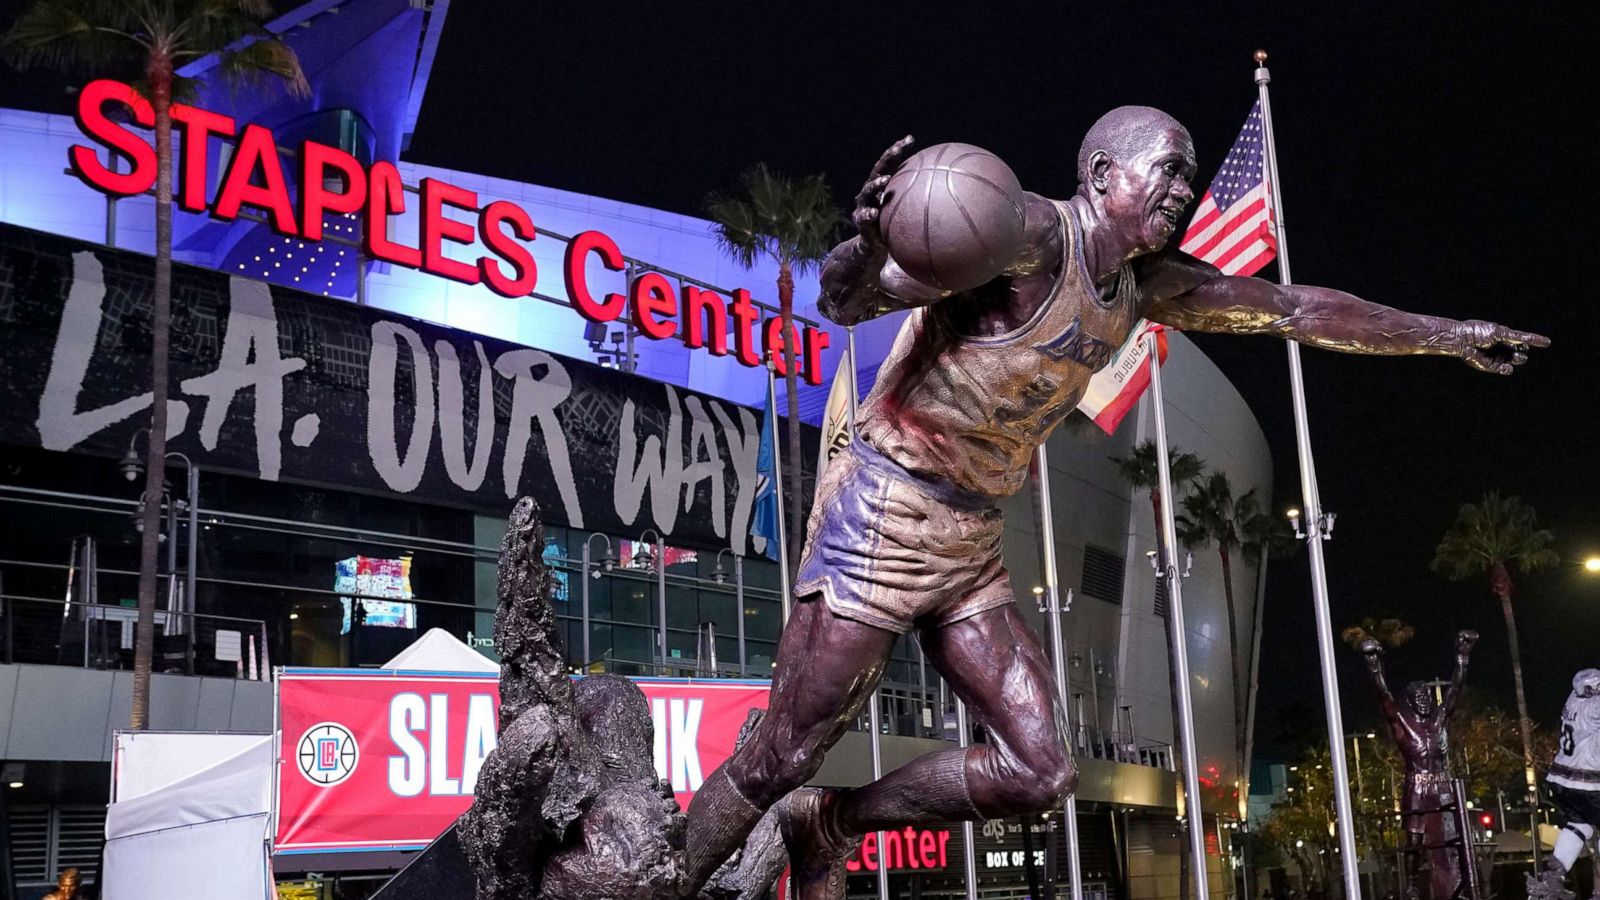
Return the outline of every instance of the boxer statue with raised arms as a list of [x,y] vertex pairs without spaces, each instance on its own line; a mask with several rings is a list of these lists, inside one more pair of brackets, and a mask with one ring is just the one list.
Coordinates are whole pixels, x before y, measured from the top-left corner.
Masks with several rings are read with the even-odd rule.
[[[1276,336],[1352,353],[1453,355],[1480,369],[1506,375],[1546,338],[1480,321],[1458,321],[1401,312],[1333,290],[1230,276],[1167,245],[1194,196],[1195,154],[1188,132],[1168,115],[1149,107],[1121,107],[1095,122],[1076,157],[1079,191],[1065,202],[1019,192],[1017,237],[984,234],[996,267],[979,286],[955,289],[919,281],[889,251],[879,227],[886,186],[908,152],[909,136],[883,153],[858,197],[853,219],[860,234],[835,248],[822,270],[821,312],[844,326],[898,310],[912,309],[859,412],[859,439],[828,467],[819,487],[795,588],[796,605],[781,637],[767,714],[754,738],[707,779],[689,809],[685,893],[692,895],[776,802],[802,900],[844,897],[844,861],[859,836],[872,831],[951,821],[1001,818],[1056,808],[1076,787],[1077,778],[1047,656],[1017,608],[1002,556],[999,499],[1021,489],[1033,452],[1078,402],[1093,372],[1107,364],[1141,317],[1185,329]],[[915,630],[929,658],[987,733],[987,743],[928,754],[864,787],[839,790],[801,789],[874,691],[897,637]],[[913,270],[938,269],[940,260],[923,258]]]
[[[1456,638],[1456,669],[1438,704],[1428,683],[1412,682],[1405,687],[1403,703],[1397,703],[1386,682],[1380,642],[1368,639],[1360,644],[1379,703],[1404,763],[1402,822],[1409,851],[1403,855],[1408,897],[1420,894],[1416,880],[1420,854],[1428,846],[1445,843],[1447,814],[1455,802],[1455,780],[1449,764],[1449,724],[1464,685],[1472,650],[1479,636],[1475,631],[1461,631]],[[1449,853],[1435,852],[1432,859],[1430,898],[1444,900],[1456,896],[1464,874]]]

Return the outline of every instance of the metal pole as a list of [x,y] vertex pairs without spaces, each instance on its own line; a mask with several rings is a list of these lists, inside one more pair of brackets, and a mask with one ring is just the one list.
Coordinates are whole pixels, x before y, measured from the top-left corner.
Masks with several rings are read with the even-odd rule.
[[[881,694],[875,689],[870,701],[869,723],[871,730],[870,740],[874,781],[882,777],[881,738]],[[849,425],[851,441],[856,439],[857,406],[858,402],[855,377],[856,361],[854,329],[847,326],[847,357],[848,361],[847,376],[850,380],[848,396]],[[888,867],[883,863],[884,833],[880,830],[876,836],[880,858],[877,874],[877,887],[880,900],[889,900]]]
[[1178,694],[1180,737],[1189,839],[1196,899],[1205,900],[1209,897],[1208,875],[1194,730],[1193,711],[1181,582],[1174,560],[1177,541],[1172,500],[1173,492],[1164,411],[1157,329],[1147,335],[1151,376],[1151,394],[1156,430],[1159,485],[1164,501],[1161,505],[1162,546],[1164,557],[1159,561],[1161,577],[1165,579],[1168,593],[1170,625],[1173,631],[1172,662]]
[[747,656],[743,574],[742,556],[734,555],[735,590],[737,609],[737,635],[739,670],[741,676],[747,675]]
[[[357,283],[356,290],[356,301],[358,305],[367,305],[367,279],[369,267],[369,261],[364,253],[357,252],[356,264]],[[376,227],[385,227],[380,225]]]
[[583,665],[586,675],[591,658],[591,638],[590,634],[591,596],[590,578],[591,548],[587,538],[582,548],[580,570],[580,579],[582,584],[581,597],[581,614],[582,630],[581,643]]
[[1241,778],[1243,789],[1241,793],[1247,807],[1251,777],[1255,723],[1255,713],[1259,688],[1259,666],[1263,629],[1263,611],[1268,558],[1266,548],[1262,546],[1260,555],[1255,603],[1247,699],[1246,722],[1243,764]]
[[[869,726],[871,733],[870,743],[873,780],[878,781],[883,776],[880,734],[881,715],[878,691],[874,691],[870,699],[869,714]],[[878,831],[875,838],[879,851],[879,864],[877,870],[877,888],[879,900],[888,900],[888,867],[884,856],[885,838],[884,832]]]
[[1250,883],[1249,832],[1247,818],[1243,830],[1244,836],[1240,842],[1240,877],[1241,895],[1244,900],[1252,900],[1253,896]]
[[[1313,598],[1329,740],[1337,830],[1345,895],[1351,900],[1361,897],[1342,718],[1323,547],[1328,531],[1320,501],[1311,444],[1298,343],[1286,341],[1288,355],[1308,549],[1312,578]],[[1277,257],[1281,285],[1292,283],[1268,86],[1270,82],[1264,51],[1258,53],[1255,79],[1258,89],[1268,176],[1277,235]]]
[[706,623],[707,631],[708,652],[711,677],[717,677],[717,651],[715,641],[715,624],[713,620]]
[[[626,373],[632,373],[635,369],[635,356],[634,352],[635,330],[624,317],[625,358],[619,368]],[[624,295],[630,294],[635,275],[635,266],[630,262],[625,269]]]
[[[1059,592],[1057,562],[1055,553],[1053,515],[1047,447],[1041,443],[1035,454],[1045,589],[1043,604],[1048,621],[1057,686],[1057,702],[1070,736],[1071,732],[1068,677],[1064,650],[1061,617],[1064,611]],[[1069,794],[1064,804],[1064,827],[1071,900],[1083,900],[1076,797]]]
[[[107,193],[105,212],[105,244],[109,247],[116,247],[117,233],[116,196]],[[112,174],[118,172],[119,160],[117,154],[108,149],[107,154],[107,167]]]
[[[975,848],[975,834],[974,823],[970,820],[961,822],[964,841],[964,854],[965,894],[966,900],[977,900],[977,882]],[[966,710],[964,702],[958,697],[956,701],[956,712],[958,735],[958,746],[964,749],[970,746],[970,735]]]
[[1099,668],[1094,647],[1092,643],[1088,649],[1091,681],[1091,697],[1093,705],[1094,720],[1097,740],[1103,740],[1103,726],[1100,709],[1098,691]]
[[669,659],[665,567],[665,549],[664,538],[657,532],[656,550],[658,600],[659,630],[662,658],[662,676],[668,673]]
[[773,365],[769,362],[767,367],[768,383],[768,412],[773,422],[771,446],[773,465],[774,489],[776,495],[780,582],[781,625],[786,625],[790,612],[790,580],[783,492],[783,472],[777,423],[776,406],[775,375]]
[[926,732],[931,731],[931,720],[925,723],[924,719],[928,716],[929,709],[928,696],[928,685],[926,656],[919,639],[916,643],[918,659],[919,700],[914,731],[917,737],[927,737]]
[[[167,580],[166,591],[168,599],[164,633],[172,628],[173,612],[181,606],[181,600],[178,596],[177,553],[177,514],[175,497],[167,496]],[[161,619],[157,618],[152,620],[152,632],[156,622]]]
[[198,535],[199,531],[198,516],[200,497],[200,469],[186,458],[187,468],[188,516],[187,554],[183,606],[189,617],[185,623],[186,645],[186,674],[194,675],[195,623],[194,615],[197,611],[197,595]]

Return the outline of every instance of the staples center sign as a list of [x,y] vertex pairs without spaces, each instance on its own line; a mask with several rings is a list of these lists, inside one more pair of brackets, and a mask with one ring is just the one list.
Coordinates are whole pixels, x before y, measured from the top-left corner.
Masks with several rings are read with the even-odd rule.
[[[478,775],[497,738],[498,678],[494,676],[387,672],[364,670],[288,669],[279,677],[275,853],[301,853],[420,848],[445,831],[470,804]],[[657,774],[672,785],[680,806],[685,808],[706,777],[731,754],[737,734],[750,709],[767,707],[767,682],[640,679],[638,683],[650,704],[655,735],[654,758]]]
[[[397,167],[383,160],[366,167],[344,150],[309,140],[299,145],[297,172],[286,173],[271,130],[196,107],[174,103],[171,114],[181,151],[174,195],[180,208],[224,221],[235,221],[246,207],[260,212],[278,235],[321,242],[327,213],[361,217],[364,255],[468,284],[480,284],[509,299],[529,296],[538,284],[538,269],[527,245],[537,238],[532,216],[515,202],[497,200],[481,205],[477,193],[430,177],[420,181],[420,246],[412,247],[388,240],[388,218],[406,212],[404,189]],[[680,338],[687,346],[734,357],[744,366],[763,367],[770,358],[779,375],[787,375],[786,342],[793,345],[800,376],[813,386],[822,384],[822,352],[829,344],[829,334],[809,326],[785,336],[780,317],[764,321],[748,290],[736,289],[730,302],[717,293],[686,284],[679,293],[665,276],[650,271],[635,277],[626,294],[610,293],[595,298],[584,271],[591,255],[608,271],[625,270],[622,249],[604,233],[590,229],[572,237],[563,256],[562,275],[572,306],[589,321],[608,324],[628,313],[639,331],[652,339]],[[68,152],[72,170],[91,187],[113,196],[135,196],[149,191],[157,179],[157,153],[147,140],[105,114],[107,105],[121,106],[133,123],[148,129],[155,125],[151,104],[127,85],[102,78],[81,90],[75,120],[86,135],[132,164],[128,173],[108,169],[92,146],[73,145]],[[237,144],[214,196],[208,196],[208,147],[212,137]],[[446,248],[469,246],[480,240],[491,253],[469,262],[451,257]],[[298,174],[298,198],[290,198],[289,174]]]

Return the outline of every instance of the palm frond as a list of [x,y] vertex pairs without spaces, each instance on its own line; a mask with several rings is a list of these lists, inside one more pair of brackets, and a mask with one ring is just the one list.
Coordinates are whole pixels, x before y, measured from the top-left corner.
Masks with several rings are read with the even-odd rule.
[[99,0],[40,0],[23,12],[0,40],[0,54],[16,68],[25,69],[36,65],[59,69],[103,69],[120,65],[139,65],[145,52],[137,21],[130,16],[126,5]]
[[[1155,442],[1148,440],[1134,446],[1126,457],[1109,456],[1124,480],[1136,490],[1152,490],[1159,486],[1159,472],[1157,462],[1157,450]],[[1185,452],[1176,447],[1170,447],[1168,457],[1170,477],[1176,492],[1181,492],[1183,488],[1199,476],[1204,468],[1204,463],[1196,454]]]
[[1539,528],[1536,510],[1515,496],[1502,497],[1497,491],[1488,491],[1480,503],[1468,503],[1460,505],[1456,520],[1437,546],[1430,568],[1452,580],[1460,580],[1488,572],[1502,565],[1512,565],[1525,573],[1552,567],[1558,563],[1559,557],[1551,547],[1555,537],[1551,531]]
[[767,239],[760,232],[755,210],[749,201],[729,195],[715,194],[707,198],[706,207],[707,213],[713,222],[713,231],[720,248],[744,269],[751,269],[767,250]]
[[253,41],[240,48],[222,51],[219,55],[218,71],[231,83],[242,84],[279,83],[293,96],[300,97],[309,96],[310,89],[295,52],[286,44],[275,38],[266,38]]
[[1241,548],[1246,558],[1253,563],[1259,563],[1263,556],[1274,558],[1286,555],[1294,547],[1295,539],[1286,521],[1273,513],[1257,496],[1256,489],[1252,488],[1238,498],[1235,504],[1235,516],[1237,521]]
[[831,194],[821,174],[795,181],[771,170],[765,163],[757,162],[739,175],[737,191],[730,193],[715,192],[707,196],[705,207],[714,224],[714,232],[722,249],[744,268],[752,268],[761,258],[768,257],[779,263],[787,263],[797,275],[815,269],[829,252],[844,215],[832,204]]

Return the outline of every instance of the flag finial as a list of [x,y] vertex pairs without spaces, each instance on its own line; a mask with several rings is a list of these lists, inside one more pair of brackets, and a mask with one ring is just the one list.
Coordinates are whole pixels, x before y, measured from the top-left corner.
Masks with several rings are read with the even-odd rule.
[[1264,65],[1268,57],[1267,51],[1263,49],[1257,49],[1253,55],[1254,60],[1258,66]]

